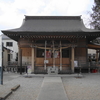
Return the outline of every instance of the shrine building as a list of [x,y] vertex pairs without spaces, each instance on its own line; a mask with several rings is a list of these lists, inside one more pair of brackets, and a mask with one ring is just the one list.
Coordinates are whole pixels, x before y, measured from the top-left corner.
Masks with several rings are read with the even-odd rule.
[[89,48],[93,48],[97,50],[99,50],[100,48],[99,46],[96,46],[90,42],[98,37],[100,37],[100,30],[89,29],[85,27],[82,18],[81,20],[81,16],[25,16],[25,19],[24,19],[22,24],[21,27],[14,29],[6,30],[2,30],[3,33],[12,39],[18,42],[19,53],[18,54],[18,66],[22,67],[23,66],[30,66],[33,73],[48,73],[48,69],[52,68],[55,69],[57,68],[58,73],[74,73],[76,67],[84,67],[85,64],[86,66],[85,67],[89,67],[88,64],[88,56],[87,51]]

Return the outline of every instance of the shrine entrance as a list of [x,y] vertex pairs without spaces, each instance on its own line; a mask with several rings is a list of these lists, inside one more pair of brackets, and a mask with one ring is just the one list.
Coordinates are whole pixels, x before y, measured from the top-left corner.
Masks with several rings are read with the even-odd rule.
[[35,65],[38,69],[39,71],[39,69],[42,70],[48,70],[48,67],[56,68],[61,71],[62,70],[67,70],[71,68],[71,61],[70,63],[71,55],[71,51],[70,53],[71,49],[70,51],[71,47],[70,49],[71,45],[70,42],[66,40],[48,40],[42,41],[44,40],[40,40],[36,41],[36,52]]

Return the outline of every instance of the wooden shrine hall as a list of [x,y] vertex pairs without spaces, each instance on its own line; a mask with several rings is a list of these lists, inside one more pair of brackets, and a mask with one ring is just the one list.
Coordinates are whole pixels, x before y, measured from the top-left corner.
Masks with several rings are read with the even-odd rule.
[[74,73],[76,67],[79,67],[85,64],[87,65],[88,63],[88,59],[87,50],[88,48],[92,48],[94,45],[89,42],[95,39],[95,38],[100,37],[100,30],[87,29],[84,25],[81,16],[25,16],[25,19],[24,19],[22,24],[21,27],[14,29],[6,30],[2,30],[3,33],[12,39],[18,42],[19,51],[18,56],[18,66],[23,67],[21,66],[26,66],[30,67],[32,72],[35,73],[50,73],[50,70],[52,70],[51,73],[55,72],[60,73],[64,73],[62,72],[69,73]]

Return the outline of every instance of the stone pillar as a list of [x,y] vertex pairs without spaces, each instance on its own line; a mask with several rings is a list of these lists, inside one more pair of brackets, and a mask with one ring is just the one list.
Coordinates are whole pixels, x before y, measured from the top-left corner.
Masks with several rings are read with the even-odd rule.
[[72,47],[71,50],[71,69],[74,74],[74,47]]
[[32,61],[31,62],[32,72],[34,72],[34,59],[35,61],[34,56],[34,48],[32,48]]

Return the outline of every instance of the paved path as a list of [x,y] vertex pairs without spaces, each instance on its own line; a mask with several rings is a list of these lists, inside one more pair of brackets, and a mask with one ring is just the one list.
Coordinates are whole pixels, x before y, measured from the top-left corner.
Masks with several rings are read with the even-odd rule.
[[41,88],[39,95],[37,99],[38,100],[68,100],[67,95],[63,86],[62,82],[61,77],[44,77],[44,78]]

